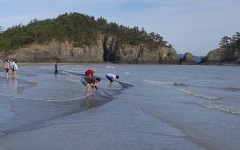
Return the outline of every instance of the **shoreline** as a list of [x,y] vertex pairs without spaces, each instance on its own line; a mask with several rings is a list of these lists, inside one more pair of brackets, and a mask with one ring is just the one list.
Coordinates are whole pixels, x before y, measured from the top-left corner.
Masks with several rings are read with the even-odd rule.
[[[53,65],[57,62],[17,62],[18,66],[26,66],[33,65],[31,66],[47,65]],[[113,65],[116,63],[94,63],[78,62],[59,62],[56,64],[63,65],[84,65],[101,64],[107,64],[105,65],[113,64]],[[240,66],[240,64],[234,63],[223,63],[221,64],[194,64],[197,66],[225,66]],[[167,65],[169,64],[130,64],[128,65]],[[3,67],[4,69],[4,65],[3,60],[1,60],[0,67],[1,68]],[[185,66],[189,64],[181,64]],[[170,64],[168,65],[173,65],[174,65],[174,64]],[[188,66],[192,66],[194,65],[190,65]],[[180,65],[178,64],[176,64],[175,65],[178,65]],[[125,64],[124,62],[123,64]]]

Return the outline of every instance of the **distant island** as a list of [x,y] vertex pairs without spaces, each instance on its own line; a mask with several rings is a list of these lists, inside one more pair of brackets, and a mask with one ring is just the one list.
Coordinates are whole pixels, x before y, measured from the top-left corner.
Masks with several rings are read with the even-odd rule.
[[[204,56],[197,56],[193,55],[192,60],[196,62],[194,63],[198,63],[201,62],[201,61],[203,57]],[[182,59],[183,59],[185,54],[178,54],[179,58]]]
[[[195,56],[192,59],[190,54],[186,52],[185,60],[181,58],[170,44],[158,33],[148,33],[142,28],[140,29],[136,26],[132,28],[117,24],[116,22],[109,22],[105,19],[101,17],[96,19],[92,16],[90,16],[74,12],[60,15],[56,18],[43,20],[39,20],[35,19],[30,21],[28,25],[17,25],[5,30],[4,31],[0,25],[0,59],[4,60],[8,58],[18,59],[19,62],[81,62],[102,63],[106,62],[119,63],[135,63],[175,64],[181,64],[181,62],[192,62],[189,64],[199,63],[199,58]],[[226,37],[222,38],[221,55],[228,55],[217,59],[213,59],[218,53],[211,52],[211,55],[202,57],[200,62],[203,64],[208,62],[223,61],[239,62],[239,40],[240,40],[238,31],[234,37],[230,39]]]

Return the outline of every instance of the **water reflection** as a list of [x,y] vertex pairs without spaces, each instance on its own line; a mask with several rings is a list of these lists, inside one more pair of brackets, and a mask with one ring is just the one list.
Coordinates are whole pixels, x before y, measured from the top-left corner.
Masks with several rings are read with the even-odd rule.
[[90,109],[96,107],[97,107],[97,103],[95,99],[94,100],[94,95],[91,95],[87,97],[86,98],[82,103],[81,106],[83,109]]
[[16,76],[10,76],[6,77],[6,84],[7,82],[6,86],[6,90],[7,94],[13,96],[17,94],[18,81],[17,80]]

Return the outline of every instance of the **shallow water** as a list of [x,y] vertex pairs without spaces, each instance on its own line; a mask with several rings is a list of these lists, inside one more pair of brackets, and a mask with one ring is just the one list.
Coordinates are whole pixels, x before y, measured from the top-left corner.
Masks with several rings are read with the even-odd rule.
[[[59,65],[59,73],[56,77],[54,74],[54,65],[36,66],[20,66],[18,73],[17,79],[10,77],[6,80],[4,72],[0,72],[0,134],[0,148],[17,150],[32,149],[94,149],[117,149],[121,150],[126,149],[180,149],[192,150],[193,149],[234,150],[239,148],[240,134],[240,103],[239,99],[240,95],[240,84],[239,80],[240,68],[235,66],[196,66],[162,65],[109,65]],[[96,91],[89,97],[84,96],[85,88],[80,82],[81,76],[77,74],[82,74],[89,68],[96,70],[96,75],[103,78],[99,85],[101,90]],[[112,88],[108,87],[108,80],[104,77],[107,72],[115,73],[120,76],[120,81],[134,85],[125,89],[124,85],[115,82]],[[114,96],[111,99],[108,94]]]

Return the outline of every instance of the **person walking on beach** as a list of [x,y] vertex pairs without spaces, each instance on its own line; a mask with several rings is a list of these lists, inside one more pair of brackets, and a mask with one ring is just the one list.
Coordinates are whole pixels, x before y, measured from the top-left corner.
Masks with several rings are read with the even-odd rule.
[[9,67],[10,65],[9,69],[9,73],[11,69],[12,73],[13,74],[14,74],[14,70],[13,66],[14,64],[14,60],[10,59],[9,62]]
[[106,77],[110,82],[109,87],[111,87],[113,82],[117,79],[119,79],[119,76],[112,73],[107,73]]
[[95,70],[87,69],[89,70],[85,71],[85,75],[88,76],[89,76],[93,77],[95,72]]
[[94,87],[96,89],[98,89],[96,85],[98,83],[102,80],[101,79],[97,77],[98,78],[95,78],[91,76],[85,76],[87,77],[83,77],[81,80],[81,83],[86,86],[86,91],[85,96],[88,96],[92,88],[93,91]]
[[12,63],[12,75],[16,78],[18,68],[17,61],[15,58]]
[[4,63],[5,68],[6,72],[6,77],[10,76],[9,75],[10,63],[8,59],[6,59]]
[[58,67],[56,62],[55,64],[55,75],[59,74],[58,73]]

